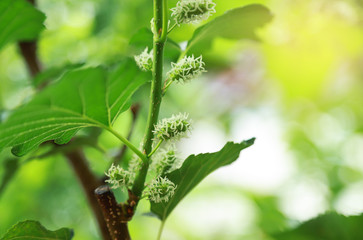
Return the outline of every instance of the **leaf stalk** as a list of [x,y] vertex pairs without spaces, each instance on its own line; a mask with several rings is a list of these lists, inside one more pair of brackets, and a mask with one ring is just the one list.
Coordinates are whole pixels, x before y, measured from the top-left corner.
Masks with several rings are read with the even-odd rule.
[[160,146],[162,144],[163,140],[160,140],[156,146],[148,156],[150,158],[157,150]]
[[116,131],[112,128],[111,127],[107,127],[106,130],[108,130],[110,132],[126,145],[128,147],[145,162],[146,160],[147,162],[147,156],[145,155],[137,148],[126,138],[121,135]]

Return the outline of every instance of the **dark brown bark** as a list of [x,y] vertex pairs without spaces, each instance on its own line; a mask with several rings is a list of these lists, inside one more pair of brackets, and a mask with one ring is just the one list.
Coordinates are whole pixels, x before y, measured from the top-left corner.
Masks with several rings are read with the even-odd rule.
[[19,42],[19,44],[18,44],[22,55],[25,61],[26,61],[26,65],[31,76],[33,77],[41,71],[41,66],[40,62],[37,57],[37,43],[35,42]]
[[74,170],[79,180],[86,195],[89,204],[96,218],[101,233],[104,240],[110,240],[110,234],[108,231],[107,225],[105,220],[103,217],[102,211],[100,207],[97,202],[97,200],[94,195],[94,190],[99,186],[103,184],[95,176],[91,171],[89,167],[86,159],[83,153],[79,150],[76,150],[65,154],[68,161]]
[[[41,71],[41,64],[37,56],[37,42],[35,41],[25,41],[23,42],[19,42],[18,44],[21,51],[21,53],[25,61],[29,72],[33,77]],[[34,5],[36,5],[36,4],[35,0],[26,0],[29,2]]]
[[127,222],[131,220],[134,212],[133,211],[136,205],[136,201],[129,199],[128,204],[117,204],[116,200],[113,194],[110,189],[106,184],[97,188],[94,192],[97,198],[98,202],[102,209],[103,215],[106,220],[108,229],[111,235],[112,240],[130,240],[129,230],[128,232]]

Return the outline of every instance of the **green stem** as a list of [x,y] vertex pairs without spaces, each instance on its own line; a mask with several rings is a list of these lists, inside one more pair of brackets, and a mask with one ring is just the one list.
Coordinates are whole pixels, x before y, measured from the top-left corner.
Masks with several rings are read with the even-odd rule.
[[164,86],[163,90],[163,94],[164,96],[166,92],[169,87],[173,82],[174,81],[170,81]]
[[110,132],[126,145],[128,147],[144,161],[147,161],[147,156],[145,155],[128,140],[117,132],[112,128],[111,127],[107,127],[106,130],[108,130]]
[[159,229],[158,233],[157,238],[156,240],[160,240],[161,238],[162,233],[165,223],[165,221],[162,221],[160,226]]
[[[168,31],[168,6],[167,1],[169,0],[162,0],[162,32],[160,37],[160,41],[165,42],[167,37]],[[155,0],[154,3],[155,4]],[[155,7],[155,5],[153,6]],[[159,29],[158,27],[157,29]],[[155,12],[154,13],[155,15]]]
[[160,146],[162,144],[163,140],[160,140],[156,146],[148,156],[150,158],[157,150]]
[[175,23],[168,31],[168,35],[177,25],[177,23]]
[[[146,131],[143,146],[144,155],[148,156],[152,150],[152,144],[154,136],[153,130],[155,125],[157,124],[160,108],[162,97],[163,64],[164,52],[164,47],[167,35],[168,16],[167,7],[167,0],[154,0],[154,17],[155,27],[156,31],[154,35],[153,44],[154,61],[153,62],[153,77],[151,87],[150,102],[148,118]],[[132,191],[136,196],[140,197],[144,188],[146,176],[148,171],[149,165],[149,157],[143,160],[143,164],[136,178],[133,186]]]

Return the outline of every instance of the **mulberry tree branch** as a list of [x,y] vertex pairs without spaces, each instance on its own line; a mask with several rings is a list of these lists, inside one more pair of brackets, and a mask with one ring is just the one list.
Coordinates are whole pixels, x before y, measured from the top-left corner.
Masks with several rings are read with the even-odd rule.
[[[154,20],[155,26],[153,26],[154,30],[153,49],[154,58],[153,65],[153,77],[151,86],[150,101],[149,111],[147,125],[143,147],[144,154],[147,156],[151,153],[152,149],[152,145],[154,136],[154,127],[157,123],[161,104],[162,96],[163,65],[164,53],[164,45],[165,45],[168,28],[168,23],[167,0],[154,0]],[[149,158],[147,158],[145,162],[144,159],[142,166],[135,180],[132,190],[135,195],[140,197],[144,188],[145,181],[149,166]]]
[[94,193],[102,210],[103,216],[107,223],[107,226],[113,240],[130,240],[131,238],[129,234],[127,223],[131,219],[134,214],[134,210],[139,199],[135,196],[129,190],[129,199],[126,203],[122,204],[118,204],[113,194],[110,189],[106,184],[97,188]]
[[107,227],[107,224],[103,216],[101,207],[99,205],[96,198],[95,199],[94,193],[95,189],[102,184],[101,182],[91,171],[87,161],[82,151],[78,149],[71,152],[65,153],[65,156],[72,167],[81,184],[89,204],[95,216],[100,230],[104,240],[110,240],[110,234]]

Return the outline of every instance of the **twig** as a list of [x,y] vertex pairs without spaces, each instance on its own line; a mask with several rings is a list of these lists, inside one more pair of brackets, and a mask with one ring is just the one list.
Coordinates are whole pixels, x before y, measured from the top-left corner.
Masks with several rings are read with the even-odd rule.
[[[23,57],[26,62],[26,65],[31,76],[33,77],[41,71],[41,64],[37,56],[37,42],[35,41],[23,41],[18,43],[20,49]],[[35,6],[36,5],[35,0],[28,0],[28,2],[29,2]]]
[[37,47],[37,43],[35,42],[19,42],[19,44],[18,44],[27,66],[28,70],[32,77],[33,77],[41,71],[41,65],[36,55]]

